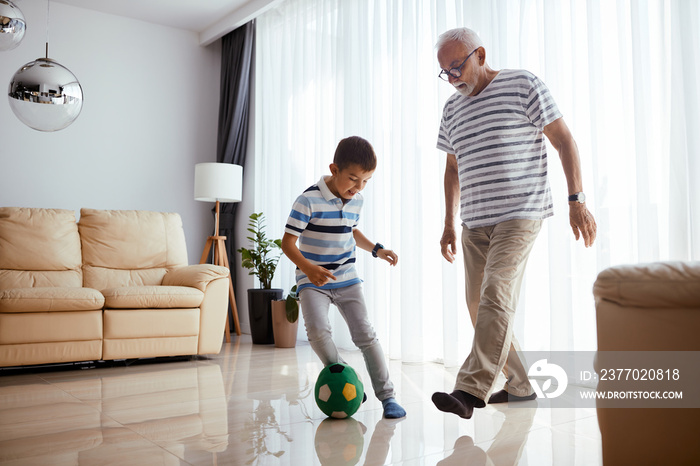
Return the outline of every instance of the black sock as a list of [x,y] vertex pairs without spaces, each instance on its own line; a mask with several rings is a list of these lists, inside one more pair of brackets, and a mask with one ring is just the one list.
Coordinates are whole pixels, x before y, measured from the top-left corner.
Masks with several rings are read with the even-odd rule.
[[489,397],[488,403],[490,404],[505,403],[510,402],[529,401],[538,398],[536,393],[523,397],[518,396],[510,394],[504,389],[494,393]]
[[485,405],[484,401],[469,393],[460,390],[456,390],[449,394],[442,392],[435,392],[432,396],[432,400],[436,407],[441,411],[455,414],[463,418],[468,419],[472,417],[474,408],[477,407],[484,407]]

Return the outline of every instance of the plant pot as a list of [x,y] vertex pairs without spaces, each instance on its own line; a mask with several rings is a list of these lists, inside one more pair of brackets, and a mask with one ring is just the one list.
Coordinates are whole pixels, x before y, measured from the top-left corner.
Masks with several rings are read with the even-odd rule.
[[290,323],[286,317],[286,300],[275,300],[271,302],[272,320],[275,346],[279,348],[292,348],[296,345],[298,325],[298,318],[294,323]]
[[249,318],[252,341],[255,344],[274,344],[274,338],[272,326],[271,306],[271,302],[276,299],[281,299],[283,294],[283,289],[248,289],[248,302]]

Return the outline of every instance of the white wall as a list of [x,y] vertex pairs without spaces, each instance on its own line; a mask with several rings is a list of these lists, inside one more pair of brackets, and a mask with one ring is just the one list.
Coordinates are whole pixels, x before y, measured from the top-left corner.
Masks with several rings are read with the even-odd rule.
[[[189,263],[198,263],[207,236],[214,227],[210,203],[193,201],[193,175],[196,162],[215,162],[220,78],[220,40],[202,48],[195,33],[104,14],[52,2],[50,8],[50,57],[70,69],[81,82],[85,100],[81,115],[70,127],[56,133],[44,133],[28,128],[13,115],[6,97],[0,97],[0,205],[74,209],[77,216],[81,207],[104,209],[136,209],[177,212],[182,216],[188,247]],[[13,75],[22,65],[44,55],[46,36],[46,2],[24,1],[19,3],[28,25],[24,41],[14,50],[0,53],[0,88],[6,91]]]

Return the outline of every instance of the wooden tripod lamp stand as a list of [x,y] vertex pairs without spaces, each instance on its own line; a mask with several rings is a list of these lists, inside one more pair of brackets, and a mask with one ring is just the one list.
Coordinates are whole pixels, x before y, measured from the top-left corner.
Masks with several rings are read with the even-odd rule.
[[[214,235],[208,237],[201,257],[200,264],[206,263],[209,257],[209,252],[213,251],[213,264],[227,267],[231,273],[225,245],[226,236],[219,236],[219,212],[220,202],[240,202],[242,198],[242,166],[225,163],[200,163],[195,165],[195,201],[216,202],[215,215],[215,226]],[[229,299],[231,306],[235,328],[237,335],[241,335],[239,320],[231,275],[229,281]],[[227,309],[225,330],[226,342],[230,342],[230,332],[228,314]]]

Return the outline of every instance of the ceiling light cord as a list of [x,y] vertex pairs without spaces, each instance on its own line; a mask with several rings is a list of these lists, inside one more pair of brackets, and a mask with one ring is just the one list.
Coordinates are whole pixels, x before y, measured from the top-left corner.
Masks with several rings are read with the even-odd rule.
[[50,0],[47,0],[47,4],[46,33],[46,59],[50,58],[49,57],[49,28],[50,8]]

